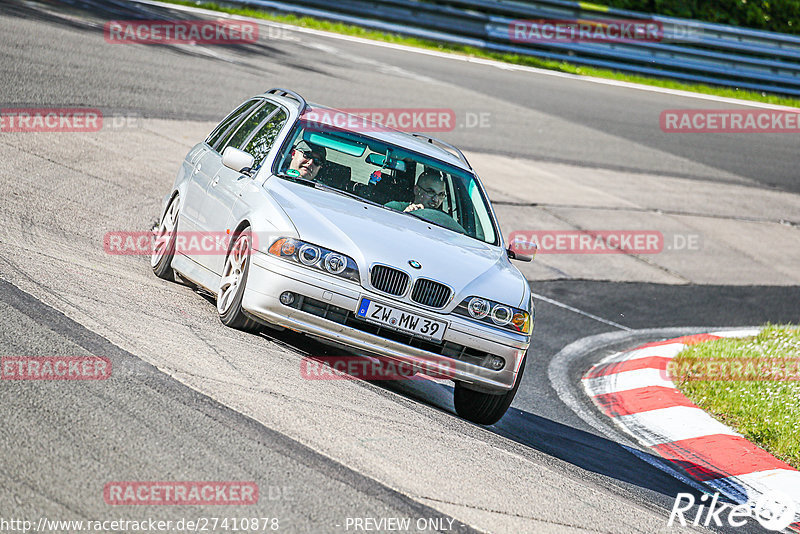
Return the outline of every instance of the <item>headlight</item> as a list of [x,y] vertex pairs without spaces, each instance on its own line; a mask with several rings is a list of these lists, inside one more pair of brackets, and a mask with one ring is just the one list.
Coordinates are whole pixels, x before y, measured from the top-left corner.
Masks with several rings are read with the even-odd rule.
[[343,272],[347,267],[347,259],[345,256],[335,253],[330,253],[325,257],[324,266],[327,271],[333,274],[339,274]]
[[487,301],[478,297],[474,297],[469,300],[468,306],[467,304],[469,315],[476,319],[483,319],[490,313],[491,309],[491,304]]
[[353,259],[345,255],[324,248],[319,246],[291,238],[280,238],[271,245],[268,252],[272,255],[291,261],[299,263],[307,267],[324,271],[328,273],[349,279],[360,284],[360,278],[357,266]]
[[319,248],[309,244],[303,244],[300,248],[298,255],[299,261],[303,264],[307,266],[312,266],[316,265],[319,261],[321,256],[321,252]]
[[527,311],[502,304],[484,298],[472,296],[465,299],[454,309],[453,313],[465,316],[476,321],[519,333],[526,334],[531,333],[532,317]]
[[511,322],[512,314],[511,310],[509,307],[501,305],[497,305],[492,308],[491,316],[492,320],[495,324],[499,326],[503,326],[507,325]]

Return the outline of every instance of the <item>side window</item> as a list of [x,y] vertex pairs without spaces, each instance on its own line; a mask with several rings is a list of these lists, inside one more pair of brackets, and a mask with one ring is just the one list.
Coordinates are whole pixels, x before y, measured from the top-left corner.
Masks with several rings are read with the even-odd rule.
[[476,234],[478,238],[488,242],[494,242],[496,239],[489,213],[484,209],[475,209],[475,205],[481,207],[485,206],[479,189],[474,180],[471,180],[468,186],[468,193],[471,199],[470,205],[473,206],[472,213]]
[[286,121],[288,117],[283,109],[278,109],[277,113],[267,118],[265,122],[263,120],[256,134],[248,141],[244,150],[254,156],[256,163],[261,162],[266,156]]
[[257,100],[249,100],[244,103],[238,108],[224,119],[214,130],[209,136],[206,141],[210,146],[216,149],[216,145],[223,136],[228,133],[243,116],[260,101]]
[[232,146],[236,148],[241,148],[242,146],[262,121],[269,117],[278,107],[274,104],[264,101],[262,106],[258,108],[253,112],[242,122],[238,128],[223,145],[221,152],[228,146]]

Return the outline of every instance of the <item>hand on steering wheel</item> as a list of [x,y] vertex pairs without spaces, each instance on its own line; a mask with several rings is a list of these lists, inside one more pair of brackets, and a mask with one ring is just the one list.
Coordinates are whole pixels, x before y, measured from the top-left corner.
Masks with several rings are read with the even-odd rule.
[[407,212],[409,212],[414,211],[420,209],[424,209],[424,205],[422,204],[414,204],[412,203],[402,211]]

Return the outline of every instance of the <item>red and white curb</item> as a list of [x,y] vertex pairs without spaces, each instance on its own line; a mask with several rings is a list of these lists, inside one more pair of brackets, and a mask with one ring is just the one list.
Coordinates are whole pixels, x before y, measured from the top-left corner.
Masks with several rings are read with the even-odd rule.
[[[667,363],[687,346],[724,337],[742,337],[756,335],[759,329],[691,335],[643,345],[631,350],[611,355],[591,368],[582,378],[584,389],[598,408],[635,439],[695,479],[740,503],[756,503],[764,496],[780,495],[788,506],[794,503],[794,510],[800,513],[800,472],[751,443],[740,434],[718,421],[683,396],[667,376]],[[797,530],[800,523],[793,523],[792,528]]]

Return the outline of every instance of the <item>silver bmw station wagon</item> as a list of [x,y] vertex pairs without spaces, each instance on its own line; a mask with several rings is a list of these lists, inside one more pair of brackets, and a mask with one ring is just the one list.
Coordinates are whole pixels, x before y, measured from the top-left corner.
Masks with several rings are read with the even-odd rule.
[[[397,131],[360,119],[320,123],[318,116],[344,113],[306,102],[298,93],[282,89],[272,89],[241,104],[187,154],[170,193],[166,195],[151,260],[155,275],[172,281],[174,274],[215,294],[219,316],[225,325],[250,331],[265,326],[295,330],[347,350],[349,354],[411,365],[416,373],[454,381],[454,404],[458,415],[479,424],[494,424],[507,412],[522,378],[535,317],[529,284],[509,260],[531,261],[505,245],[485,190],[464,155],[457,148],[428,136]],[[222,234],[222,253],[210,254],[178,245],[179,235],[187,232],[218,241]]]

